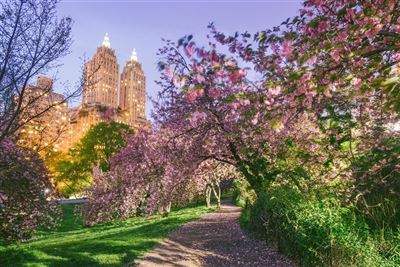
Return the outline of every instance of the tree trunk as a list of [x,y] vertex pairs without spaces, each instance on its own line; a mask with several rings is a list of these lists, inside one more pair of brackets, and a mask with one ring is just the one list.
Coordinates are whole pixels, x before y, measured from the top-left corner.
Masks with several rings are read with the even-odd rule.
[[168,214],[171,210],[172,203],[170,202],[166,205],[165,209],[165,213],[167,213]]
[[210,208],[211,206],[211,187],[208,185],[207,185],[205,193],[206,202],[207,208]]
[[[214,182],[216,183],[212,183],[212,190],[217,200],[217,208],[220,209],[221,207],[221,192],[219,182]],[[214,188],[216,187],[217,189]]]
[[160,205],[161,206],[158,206],[157,210],[158,214],[163,215],[164,213],[164,206]]
[[161,205],[159,206],[157,212],[158,210],[158,214],[163,215],[168,214],[171,210],[172,203],[170,202],[169,202],[165,205]]
[[218,208],[221,208],[221,190],[219,182],[217,185],[217,192],[218,196],[217,198],[218,204]]

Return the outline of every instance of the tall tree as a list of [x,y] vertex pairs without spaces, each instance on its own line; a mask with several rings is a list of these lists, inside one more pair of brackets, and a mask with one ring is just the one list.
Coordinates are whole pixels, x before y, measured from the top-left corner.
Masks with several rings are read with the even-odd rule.
[[61,192],[68,195],[82,191],[83,188],[91,184],[92,180],[93,171],[96,170],[103,172],[108,171],[110,166],[110,160],[113,155],[126,145],[126,137],[133,134],[133,130],[125,124],[112,121],[110,122],[101,122],[91,127],[84,137],[74,146],[68,151],[67,159],[64,159],[56,163],[56,179],[60,186]]
[[[27,97],[27,88],[33,78],[49,71],[59,64],[59,59],[68,53],[71,42],[71,29],[72,21],[69,17],[57,19],[56,12],[57,0],[5,0],[0,2],[0,203],[1,207],[0,214],[1,235],[8,238],[26,239],[39,227],[51,226],[56,220],[57,214],[55,202],[48,202],[56,196],[47,171],[35,153],[21,148],[16,145],[16,131],[31,120],[40,116],[47,112],[53,105],[37,111],[38,101],[42,95],[51,90],[50,86],[43,88],[43,93],[32,97]],[[63,101],[67,101],[79,93],[80,89],[69,93]]]

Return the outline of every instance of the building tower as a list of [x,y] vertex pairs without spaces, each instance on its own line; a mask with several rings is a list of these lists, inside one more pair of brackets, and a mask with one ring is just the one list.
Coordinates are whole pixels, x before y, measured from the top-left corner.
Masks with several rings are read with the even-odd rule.
[[54,151],[63,150],[67,149],[68,143],[66,139],[68,127],[68,104],[65,100],[63,95],[53,91],[53,80],[45,76],[39,76],[37,79],[36,85],[30,85],[25,88],[25,94],[21,116],[22,119],[27,118],[33,118],[21,128],[20,133],[21,135],[19,141],[18,141],[20,145],[39,151],[48,151],[49,147]]
[[117,108],[118,104],[118,83],[119,67],[114,49],[111,48],[108,34],[106,32],[102,45],[96,49],[96,53],[90,61],[85,64],[84,70],[85,84],[83,94],[83,104],[96,104]]
[[146,88],[146,81],[144,73],[141,65],[138,61],[137,54],[134,48],[130,59],[126,64],[121,74],[120,83],[120,92],[119,105],[121,109],[127,111],[129,119],[128,124],[135,127],[139,127],[147,122],[145,114]]

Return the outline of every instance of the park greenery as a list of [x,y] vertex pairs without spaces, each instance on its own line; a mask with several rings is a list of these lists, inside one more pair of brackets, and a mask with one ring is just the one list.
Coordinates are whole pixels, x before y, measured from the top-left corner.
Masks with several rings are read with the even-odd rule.
[[[74,158],[87,159],[95,169],[92,184],[85,189],[89,202],[75,210],[87,227],[83,231],[94,232],[108,223],[124,220],[122,224],[141,219],[132,216],[172,213],[170,208],[187,205],[204,194],[208,200],[212,192],[219,203],[221,183],[225,180],[233,180],[235,201],[244,207],[240,224],[271,242],[301,266],[400,266],[400,130],[400,2],[395,0],[307,0],[297,16],[288,19],[275,27],[255,33],[244,32],[226,36],[210,23],[207,47],[199,46],[191,34],[175,42],[165,39],[165,46],[158,51],[160,73],[158,98],[154,100],[153,129],[140,129],[133,135],[119,134],[119,142],[111,144],[111,152],[94,141],[99,135],[83,140],[72,153]],[[0,126],[0,188],[2,235],[22,240],[27,240],[36,229],[56,224],[59,212],[49,199],[53,195],[52,185],[46,184],[47,170],[35,155],[16,146],[16,137],[11,134],[16,119],[8,116],[16,112],[11,108],[1,119],[5,122]],[[10,189],[15,181],[26,181],[26,185],[14,191]],[[110,127],[112,123],[98,126]],[[89,167],[83,171],[89,173]]]
[[152,249],[156,244],[164,239],[168,233],[180,226],[199,217],[213,210],[206,208],[202,202],[201,205],[193,205],[183,208],[175,209],[167,216],[154,215],[146,218],[138,217],[123,221],[116,221],[112,223],[98,225],[89,228],[84,226],[81,218],[74,216],[74,210],[77,205],[71,204],[62,205],[63,219],[57,228],[51,231],[40,231],[36,238],[22,244],[6,244],[0,243],[0,252],[1,266],[107,266],[119,266],[132,265],[135,260],[146,252]]
[[[104,172],[108,171],[111,157],[125,145],[127,135],[132,135],[133,131],[128,125],[112,121],[104,121],[92,126],[79,142],[69,149],[68,154],[57,153],[56,160],[52,160],[48,165],[54,170],[55,177],[60,193],[65,197],[77,194],[82,194],[85,188],[92,184],[93,169],[99,172]],[[54,159],[54,156],[49,157]]]
[[398,124],[399,120],[400,28],[399,1],[313,0],[305,2],[298,15],[273,28],[253,34],[246,32],[230,36],[220,32],[211,23],[208,47],[197,46],[192,35],[185,36],[176,43],[169,40],[158,52],[161,77],[158,83],[161,89],[158,98],[154,102],[154,127],[152,131],[140,131],[128,140],[128,145],[112,158],[110,171],[97,175],[95,185],[89,189],[89,203],[81,210],[88,225],[120,218],[127,218],[138,209],[144,209],[148,213],[168,211],[168,207],[204,189],[203,179],[194,173],[208,163],[219,162],[227,166],[234,166],[242,185],[248,188],[245,211],[242,217],[243,225],[262,233],[282,251],[304,266],[396,266],[400,264],[398,212],[400,160]]

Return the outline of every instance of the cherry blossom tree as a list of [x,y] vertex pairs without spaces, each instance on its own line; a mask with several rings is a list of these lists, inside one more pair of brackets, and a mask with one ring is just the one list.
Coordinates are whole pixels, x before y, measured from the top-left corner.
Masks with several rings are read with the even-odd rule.
[[[286,21],[274,29],[263,31],[252,36],[246,33],[234,36],[227,36],[218,32],[210,25],[215,38],[222,44],[226,45],[244,61],[254,63],[254,69],[263,74],[265,90],[274,96],[275,107],[281,109],[277,117],[282,130],[290,134],[290,147],[300,148],[308,163],[312,160],[312,164],[307,164],[314,170],[321,170],[317,174],[309,168],[306,173],[324,180],[340,180],[352,184],[354,177],[359,177],[361,171],[363,177],[376,177],[376,171],[386,169],[386,163],[379,166],[360,169],[356,162],[367,154],[378,149],[392,151],[394,143],[387,141],[396,139],[399,134],[388,126],[399,122],[399,52],[400,30],[399,5],[398,1],[306,1],[300,15]],[[299,138],[292,126],[294,121],[306,114],[319,134],[315,137]],[[367,196],[370,189],[349,185],[355,196]],[[377,178],[370,186],[382,183],[386,180]],[[248,45],[251,36],[256,42],[256,46]],[[392,175],[398,175],[399,171],[398,167],[394,167]],[[303,162],[298,162],[296,166],[303,166]],[[392,144],[386,147],[381,144]]]
[[[193,176],[194,172],[203,160],[199,154],[193,152],[192,148],[196,143],[188,143],[184,140],[175,136],[173,131],[169,129],[160,129],[156,131],[140,131],[134,136],[127,137],[127,145],[118,152],[111,160],[111,170],[94,176],[94,186],[88,189],[89,203],[81,209],[88,225],[103,221],[107,221],[117,218],[126,218],[137,213],[141,210],[146,213],[168,213],[172,205],[183,205],[200,194],[198,192],[204,192],[202,185],[206,185],[200,176]],[[202,181],[197,183],[194,178]]]
[[46,169],[43,164],[37,156],[29,151],[18,148],[12,140],[6,139],[0,143],[0,238],[4,240],[9,239],[26,240],[34,234],[38,227],[45,228],[53,226],[57,223],[60,213],[57,203],[54,199],[57,195],[54,187],[51,183]]
[[[245,178],[257,195],[273,183],[292,183],[300,192],[309,192],[313,189],[326,188],[322,194],[333,194],[345,203],[356,202],[355,196],[366,196],[367,190],[355,182],[355,177],[365,177],[370,174],[385,173],[377,161],[376,165],[360,167],[358,163],[371,151],[390,149],[399,134],[389,126],[399,121],[400,18],[398,1],[388,0],[367,1],[349,0],[325,1],[311,0],[305,2],[298,16],[287,20],[278,26],[255,34],[244,32],[228,36],[220,32],[211,23],[208,47],[199,47],[191,36],[185,36],[176,43],[167,40],[165,46],[159,50],[161,78],[158,83],[161,89],[158,97],[154,102],[154,133],[138,136],[127,142],[133,145],[116,156],[121,163],[112,167],[112,173],[118,174],[124,185],[118,192],[129,200],[139,198],[128,210],[132,210],[143,202],[150,212],[157,206],[172,202],[180,184],[191,179],[202,185],[193,174],[202,170],[209,160],[231,166]],[[394,174],[398,175],[400,166],[395,152],[386,158],[394,169]],[[138,197],[124,191],[141,190]]]
[[[161,103],[156,113],[161,124],[175,123],[187,117],[192,124],[212,125],[212,118],[217,118],[217,123],[212,129],[220,127],[224,142],[218,142],[222,146],[226,146],[229,153],[255,190],[279,176],[309,178],[350,180],[354,171],[351,164],[360,155],[371,149],[389,130],[386,126],[398,120],[398,91],[399,75],[398,66],[399,20],[398,3],[394,1],[306,1],[300,15],[286,21],[278,27],[258,33],[253,36],[247,33],[225,36],[210,25],[213,36],[221,44],[230,48],[231,56],[218,53],[217,44],[210,42],[210,49],[198,48],[190,37],[180,40],[177,45],[170,42],[159,53],[165,59],[160,65],[165,71],[160,99]],[[251,69],[263,75],[260,81],[244,80],[245,70],[238,67],[238,61],[250,64]],[[235,114],[235,122],[224,114],[225,110]],[[284,158],[290,158],[295,161],[281,166]],[[189,129],[190,136],[194,132]]]

